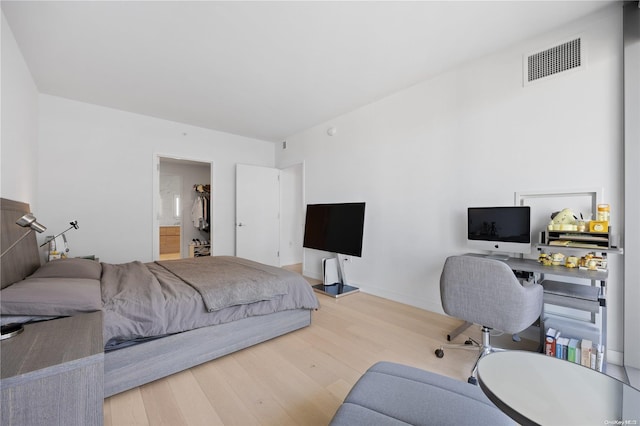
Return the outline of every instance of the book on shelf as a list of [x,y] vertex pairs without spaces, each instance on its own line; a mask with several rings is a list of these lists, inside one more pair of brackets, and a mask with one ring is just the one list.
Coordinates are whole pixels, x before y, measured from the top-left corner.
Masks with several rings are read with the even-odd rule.
[[561,334],[554,329],[550,327],[547,331],[545,338],[545,354],[549,356],[555,356],[555,350],[556,340]]
[[581,365],[588,367],[590,367],[591,363],[592,344],[591,340],[587,339],[582,339],[581,344]]
[[566,337],[562,337],[562,336],[556,339],[556,357],[562,359],[567,360],[568,356],[568,349],[569,339]]
[[575,363],[576,361],[577,352],[579,351],[578,347],[579,343],[578,339],[572,338],[570,338],[568,344],[568,349],[567,360]]
[[596,360],[596,364],[595,368],[596,370],[601,372],[603,371],[604,353],[604,346],[602,345],[598,345],[597,347]]

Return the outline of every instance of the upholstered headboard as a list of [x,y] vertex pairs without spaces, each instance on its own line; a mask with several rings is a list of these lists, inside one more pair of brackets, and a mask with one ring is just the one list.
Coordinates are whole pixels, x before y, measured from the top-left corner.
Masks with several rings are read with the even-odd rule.
[[[13,283],[23,279],[35,271],[40,265],[40,257],[35,232],[31,233],[2,257],[0,274],[1,276],[1,288],[4,288]],[[0,198],[0,219],[1,223],[0,254],[30,229],[16,225],[16,221],[25,214],[30,212],[30,208],[28,204],[11,200]]]

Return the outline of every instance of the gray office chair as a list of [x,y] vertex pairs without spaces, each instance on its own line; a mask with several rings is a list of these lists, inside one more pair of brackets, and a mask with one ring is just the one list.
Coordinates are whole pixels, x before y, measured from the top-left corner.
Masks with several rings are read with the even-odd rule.
[[502,261],[483,257],[465,255],[467,256],[453,256],[446,259],[440,280],[441,301],[445,313],[468,322],[482,325],[482,344],[470,339],[463,345],[446,345],[436,350],[436,354],[440,359],[444,354],[444,347],[477,347],[479,351],[478,357],[472,369],[468,383],[477,384],[476,375],[479,360],[490,352],[504,350],[490,345],[490,330],[495,329],[510,334],[519,333],[533,324],[541,315],[543,303],[543,289],[541,285],[527,283],[521,284],[507,264]]

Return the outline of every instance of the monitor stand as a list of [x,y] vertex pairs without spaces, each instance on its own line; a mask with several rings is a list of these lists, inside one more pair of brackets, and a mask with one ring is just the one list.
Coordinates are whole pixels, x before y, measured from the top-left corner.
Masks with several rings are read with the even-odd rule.
[[510,256],[509,256],[505,254],[501,254],[493,253],[494,254],[489,254],[485,256],[486,258],[498,260],[502,261],[506,261],[510,259]]
[[346,280],[346,276],[340,254],[335,254],[335,258],[323,259],[323,284],[312,285],[314,291],[336,298],[354,293],[359,292],[359,288],[345,284]]

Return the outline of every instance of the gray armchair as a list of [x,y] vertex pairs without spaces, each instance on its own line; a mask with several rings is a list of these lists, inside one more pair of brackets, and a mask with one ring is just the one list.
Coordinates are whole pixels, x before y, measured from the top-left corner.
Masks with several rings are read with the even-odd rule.
[[[521,284],[507,264],[499,260],[476,256],[453,256],[446,259],[440,280],[441,301],[445,314],[482,326],[482,344],[469,339],[466,345],[471,344],[478,347],[479,353],[468,380],[472,384],[476,384],[476,374],[478,362],[484,355],[504,349],[492,347],[490,343],[490,330],[495,329],[510,334],[519,333],[533,324],[541,315],[543,303],[543,287],[538,284]],[[435,352],[438,357],[444,356],[444,351],[442,347]],[[453,344],[446,347],[455,347]]]

